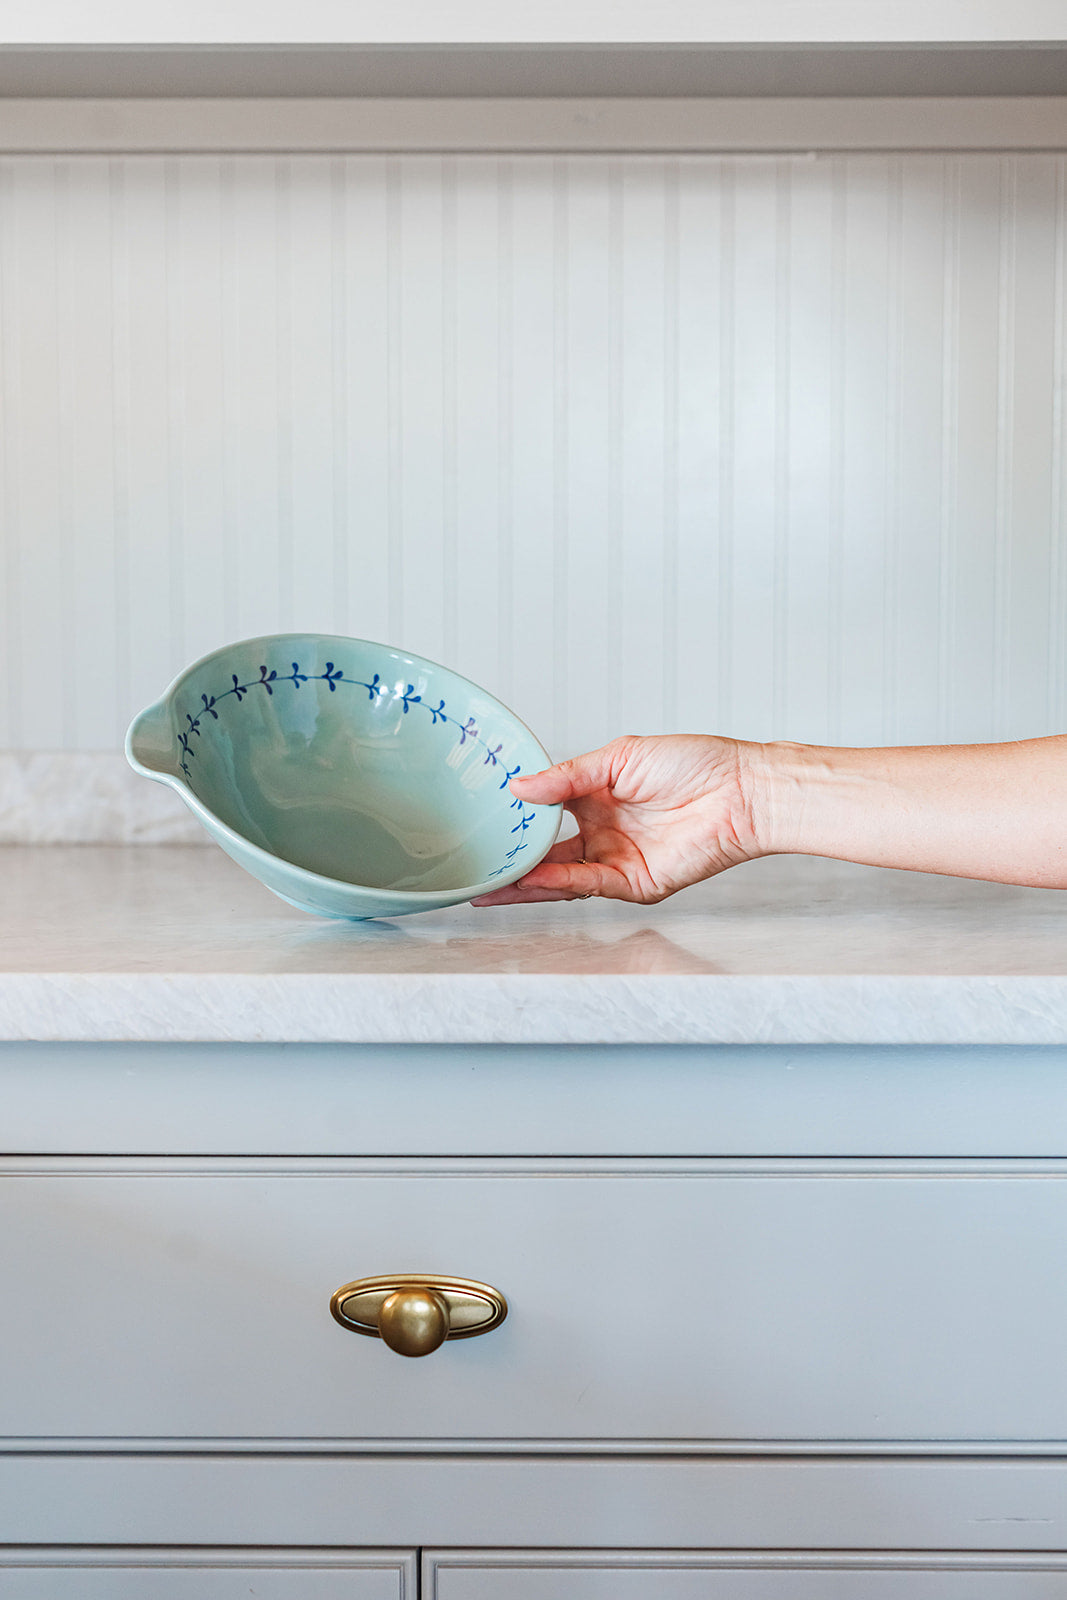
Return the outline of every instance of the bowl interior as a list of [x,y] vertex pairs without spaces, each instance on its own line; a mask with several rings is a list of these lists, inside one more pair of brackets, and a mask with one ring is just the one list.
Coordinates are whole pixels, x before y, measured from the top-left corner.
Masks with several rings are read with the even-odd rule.
[[533,808],[516,801],[507,788],[511,777],[546,766],[548,757],[528,729],[499,702],[449,670],[383,646],[331,636],[291,635],[236,644],[205,659],[180,678],[171,693],[176,764],[192,793],[229,828],[278,857],[331,879],[378,889],[433,892],[482,884],[543,853],[557,826],[557,808]]

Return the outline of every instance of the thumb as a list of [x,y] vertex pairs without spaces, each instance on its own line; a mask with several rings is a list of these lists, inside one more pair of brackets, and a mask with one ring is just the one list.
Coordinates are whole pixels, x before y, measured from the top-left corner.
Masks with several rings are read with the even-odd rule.
[[560,804],[610,786],[612,779],[612,758],[615,753],[613,747],[607,746],[593,752],[572,758],[531,775],[513,779],[509,787],[516,796],[534,804]]

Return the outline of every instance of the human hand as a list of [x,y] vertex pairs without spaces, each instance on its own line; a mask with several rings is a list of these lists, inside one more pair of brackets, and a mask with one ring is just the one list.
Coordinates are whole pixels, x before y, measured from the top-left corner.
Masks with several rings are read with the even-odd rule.
[[702,735],[622,737],[597,750],[512,782],[511,792],[529,804],[563,804],[578,822],[578,835],[557,843],[537,866],[515,883],[473,899],[475,907],[593,896],[653,904],[679,890],[762,853],[754,827],[748,755],[757,748],[734,740]]

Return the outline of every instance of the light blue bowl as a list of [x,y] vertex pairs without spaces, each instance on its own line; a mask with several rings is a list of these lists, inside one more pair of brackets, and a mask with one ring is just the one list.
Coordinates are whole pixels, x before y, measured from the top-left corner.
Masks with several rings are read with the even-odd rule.
[[225,852],[287,902],[317,914],[358,920],[455,905],[519,878],[544,856],[560,830],[561,808],[527,805],[511,796],[509,781],[550,764],[544,749],[520,720],[490,694],[446,668],[387,646],[345,637],[305,633],[270,636],[227,645],[189,667],[128,728],[125,751],[133,769],[174,789]]

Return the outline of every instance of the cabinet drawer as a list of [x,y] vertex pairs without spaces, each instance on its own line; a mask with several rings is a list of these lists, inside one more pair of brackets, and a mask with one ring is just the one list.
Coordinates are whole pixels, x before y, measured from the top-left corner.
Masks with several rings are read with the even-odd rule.
[[245,1549],[238,1551],[146,1548],[142,1550],[38,1549],[22,1550],[0,1548],[0,1593],[4,1600],[243,1600],[252,1594],[265,1600],[415,1600],[417,1588],[414,1552],[371,1551],[329,1552]]
[[[526,1163],[177,1163],[5,1162],[0,1179],[0,1359],[17,1380],[0,1389],[0,1433],[8,1437],[538,1441],[1042,1441],[1067,1439],[1067,1303],[1062,1266],[1067,1235],[1067,1172],[1061,1163],[1033,1167],[900,1164],[694,1163],[569,1166]],[[350,1279],[395,1271],[481,1278],[506,1294],[511,1310],[501,1328],[412,1360],[338,1326],[328,1313],[331,1292]]]
[[542,1600],[1060,1600],[1067,1585],[1067,1557],[1009,1559],[864,1554],[834,1555],[660,1554],[629,1552],[425,1552],[423,1595],[430,1600]]

